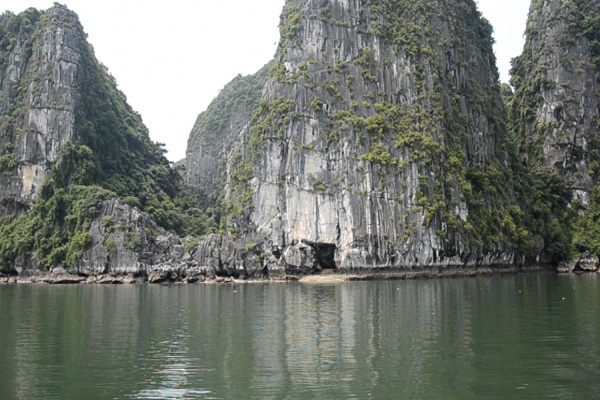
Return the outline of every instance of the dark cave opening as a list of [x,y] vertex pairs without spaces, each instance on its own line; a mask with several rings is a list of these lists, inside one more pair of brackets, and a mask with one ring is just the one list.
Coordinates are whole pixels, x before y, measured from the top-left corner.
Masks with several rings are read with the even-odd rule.
[[335,260],[335,255],[337,248],[335,244],[325,243],[319,243],[304,241],[304,242],[312,247],[315,251],[315,256],[318,263],[321,269],[336,269],[337,267]]

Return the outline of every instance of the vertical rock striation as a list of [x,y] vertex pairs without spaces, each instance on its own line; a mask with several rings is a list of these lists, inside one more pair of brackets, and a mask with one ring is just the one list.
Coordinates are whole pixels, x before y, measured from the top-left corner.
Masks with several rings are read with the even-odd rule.
[[[269,268],[306,269],[306,259],[316,269],[334,265],[344,269],[385,267],[398,268],[505,265],[515,262],[510,236],[491,213],[481,219],[481,210],[498,209],[498,215],[503,215],[505,203],[490,201],[491,192],[480,196],[476,180],[488,171],[506,169],[506,121],[499,92],[498,75],[492,50],[491,27],[481,16],[473,1],[451,1],[287,0],[282,15],[279,51],[257,108],[224,154],[227,174],[226,199],[229,235],[256,239],[266,255],[274,254],[276,261],[263,263]],[[508,203],[511,199],[510,187],[503,195]],[[488,235],[485,225],[493,226],[494,235]],[[472,215],[474,204],[480,209]]]
[[[148,233],[161,227],[185,235],[194,221],[201,225],[206,216],[196,208],[190,212],[179,174],[169,164],[160,145],[151,141],[139,115],[129,106],[123,93],[118,90],[115,80],[97,60],[76,14],[60,4],[56,4],[47,11],[39,11],[31,8],[18,15],[8,12],[0,15],[0,197],[2,208],[0,219],[0,271],[27,271],[59,267],[77,271],[145,271],[146,266],[162,262],[153,255],[160,253],[162,259],[173,260],[162,253],[183,256],[181,239],[169,237],[164,229],[154,236]],[[109,227],[109,220],[119,221]]]
[[78,86],[80,82],[79,66],[81,57],[79,32],[73,24],[73,14],[62,7],[57,6],[44,13],[31,9],[18,16],[8,13],[0,17],[2,28],[2,38],[0,68],[0,123],[1,127],[0,148],[0,196],[7,205],[11,204],[19,209],[29,206],[37,197],[49,168],[58,159],[60,150],[65,143],[72,141],[75,135],[75,111],[79,103]]
[[511,82],[516,90],[511,114],[517,123],[517,132],[522,138],[526,162],[533,166],[541,166],[561,177],[572,197],[585,207],[589,206],[590,194],[600,175],[600,155],[598,85],[600,66],[600,1],[577,0],[568,2],[557,0],[532,1],[527,28],[525,48],[522,55],[514,59]]
[[[168,162],[105,68],[97,61],[75,14],[58,4],[47,11],[28,10],[18,16],[7,12],[0,17],[0,196],[4,213],[0,226],[0,271],[28,276],[41,269],[68,280],[114,281],[197,281],[207,279],[281,279],[318,272],[323,269],[360,270],[365,276],[446,276],[549,263],[555,265],[575,254],[598,253],[597,217],[599,208],[598,85],[600,11],[599,2],[539,0],[532,3],[525,53],[514,62],[512,114],[517,132],[510,132],[500,92],[489,23],[481,17],[473,0],[286,0],[281,19],[281,39],[275,59],[253,76],[235,78],[199,117],[189,139],[185,175],[188,187]],[[589,209],[577,219],[577,207],[567,207],[570,195],[586,207],[596,186]],[[526,155],[519,158],[518,144]]]
[[244,126],[251,120],[254,109],[257,107],[272,64],[270,62],[254,75],[248,76],[238,76],[223,88],[218,96],[209,106],[207,110],[199,115],[188,140],[186,159],[186,182],[194,188],[204,207],[217,206],[224,196],[224,188],[226,180],[226,156],[234,144],[239,138],[239,134]]

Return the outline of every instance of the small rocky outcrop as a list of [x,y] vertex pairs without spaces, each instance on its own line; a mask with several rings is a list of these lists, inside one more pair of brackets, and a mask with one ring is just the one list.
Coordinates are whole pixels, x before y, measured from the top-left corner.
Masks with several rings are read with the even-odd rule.
[[560,273],[577,273],[600,272],[600,263],[598,257],[594,258],[586,251],[580,258],[563,262],[558,265],[557,270]]
[[309,246],[299,246],[295,251],[290,249],[282,259],[263,253],[262,245],[255,243],[247,244],[219,235],[210,235],[197,242],[190,237],[182,239],[158,226],[147,213],[113,198],[103,202],[97,215],[91,223],[89,231],[90,237],[89,244],[80,261],[71,266],[56,266],[47,271],[32,267],[31,262],[18,263],[13,273],[32,282],[53,283],[130,283],[147,282],[152,283],[222,281],[234,279],[252,280],[259,279],[283,280],[288,279],[288,274],[295,275],[313,271],[316,264],[313,252]]

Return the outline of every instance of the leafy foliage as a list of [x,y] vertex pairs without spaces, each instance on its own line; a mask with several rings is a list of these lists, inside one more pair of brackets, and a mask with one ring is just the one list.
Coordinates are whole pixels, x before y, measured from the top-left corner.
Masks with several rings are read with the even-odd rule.
[[74,185],[66,189],[53,187],[50,180],[44,187],[39,199],[30,211],[18,218],[6,217],[0,227],[0,269],[9,269],[17,256],[26,257],[35,249],[37,261],[42,267],[49,267],[57,265],[74,265],[81,257],[83,252],[90,243],[91,238],[89,231],[92,221],[96,216],[101,207],[103,201],[116,195],[98,186],[86,186]]
[[[30,254],[33,250],[40,265],[47,267],[54,265],[74,265],[90,242],[89,231],[91,222],[100,209],[102,201],[112,197],[118,197],[148,213],[162,227],[182,235],[200,235],[215,229],[216,224],[198,206],[189,190],[184,187],[181,175],[169,162],[164,155],[163,145],[151,141],[141,118],[127,103],[126,97],[117,87],[115,80],[97,60],[76,15],[59,4],[55,4],[54,8],[41,12],[30,8],[19,16],[7,12],[0,17],[0,64],[5,63],[18,38],[30,48],[43,39],[43,34],[54,25],[71,30],[79,36],[80,63],[78,67],[77,85],[80,97],[78,106],[74,111],[76,140],[63,146],[59,160],[48,173],[38,200],[29,211],[17,218],[6,217],[1,228],[0,247],[0,267],[9,268],[15,257]],[[14,156],[11,151],[6,151],[0,159],[0,167],[5,172],[15,166]],[[21,56],[29,69],[36,68],[29,51]],[[15,119],[10,131],[20,122]]]
[[[550,67],[549,54],[557,52],[561,68],[565,71],[562,75],[583,73],[581,67],[590,67],[581,63],[574,64],[569,56],[576,41],[585,39],[589,46],[592,69],[596,71],[596,80],[600,79],[600,7],[598,3],[584,0],[575,0],[559,4],[555,3],[554,8],[547,8],[547,2],[537,1],[532,2],[527,29],[527,39],[523,53],[513,60],[511,83],[516,90],[512,96],[507,86],[502,92],[510,111],[514,144],[519,150],[520,160],[514,160],[517,182],[517,187],[521,202],[525,204],[532,231],[537,232],[543,240],[548,261],[554,263],[587,251],[596,254],[597,229],[594,225],[598,189],[593,190],[591,207],[584,213],[578,200],[571,198],[572,194],[567,188],[573,189],[573,185],[567,182],[568,168],[545,165],[544,147],[549,135],[558,128],[567,130],[571,128],[560,124],[558,118],[548,123],[538,123],[538,114],[545,101],[543,92],[554,87],[560,82],[564,87],[566,82],[549,78],[552,74],[548,73]],[[583,125],[576,126],[578,136],[584,137],[587,144],[586,154],[590,176],[597,181],[597,173],[600,157],[597,126],[593,132],[583,132]],[[545,39],[551,29],[559,31],[561,35],[552,34],[552,42]],[[573,100],[566,94],[560,101],[581,103],[580,99]]]
[[592,194],[590,206],[576,223],[574,227],[574,234],[573,241],[575,249],[580,255],[588,251],[595,257],[600,257],[600,187],[597,187]]
[[[36,204],[19,218],[6,217],[0,227],[0,268],[9,268],[16,257],[26,257],[35,250],[38,263],[45,267],[76,264],[89,242],[89,228],[104,200],[117,196],[130,205],[148,212],[158,224],[179,234],[194,236],[188,243],[192,247],[199,236],[225,227],[225,220],[245,214],[252,208],[250,182],[268,137],[282,136],[290,123],[312,113],[328,114],[327,146],[335,146],[346,132],[353,130],[358,138],[368,142],[360,160],[375,164],[383,182],[386,173],[402,173],[406,163],[418,163],[422,179],[415,204],[424,211],[426,225],[437,224],[441,236],[450,248],[460,241],[488,250],[515,248],[523,256],[536,257],[544,248],[545,261],[556,263],[581,250],[600,256],[600,189],[595,191],[590,208],[577,221],[577,207],[568,207],[569,197],[560,178],[534,166],[524,165],[521,151],[542,152],[535,142],[524,144],[525,126],[533,121],[542,90],[551,86],[532,48],[514,61],[513,75],[514,95],[509,85],[498,86],[491,36],[492,29],[471,0],[451,2],[390,0],[367,0],[371,22],[365,26],[364,36],[373,35],[410,61],[411,67],[399,66],[415,76],[416,95],[410,104],[395,102],[374,90],[360,106],[354,97],[354,82],[377,87],[380,64],[373,49],[365,46],[359,57],[333,65],[325,62],[324,70],[337,78],[322,81],[319,97],[314,96],[304,116],[289,96],[260,101],[265,81],[270,77],[282,84],[293,85],[299,81],[307,88],[314,88],[308,72],[315,59],[289,73],[284,63],[287,52],[299,42],[298,32],[305,17],[296,0],[287,0],[282,16],[278,58],[253,76],[237,76],[198,118],[194,134],[189,137],[188,148],[193,152],[209,136],[213,144],[222,143],[222,134],[236,119],[253,121],[248,143],[231,159],[231,199],[224,199],[226,179],[220,179],[209,194],[198,187],[184,185],[179,171],[167,162],[162,145],[151,141],[139,115],[130,108],[111,75],[95,58],[74,13],[52,15],[31,9],[17,16],[8,12],[0,16],[0,69],[4,66],[18,39],[24,39],[26,55],[48,24],[61,24],[77,31],[82,39],[79,84],[81,103],[75,111],[77,141],[63,146],[61,161],[52,167]],[[462,110],[467,107],[486,117],[489,133],[497,143],[496,153],[484,162],[474,160],[467,145],[472,124]],[[600,64],[600,31],[598,11],[583,0],[573,0],[580,11],[574,16],[573,29],[591,41],[596,69]],[[460,69],[476,64],[478,73],[491,79],[489,83],[472,78],[468,84],[459,84],[439,55],[450,53]],[[16,167],[11,148],[5,146],[0,161],[0,170],[6,174]],[[329,6],[319,9],[320,19],[335,26],[347,26],[331,17]],[[18,113],[2,126],[2,136],[10,137],[20,117]],[[449,37],[434,28],[439,21],[449,21]],[[328,151],[312,143],[300,145],[302,151]],[[457,214],[459,203],[468,205],[468,218]],[[510,126],[500,99],[510,111],[515,124]],[[319,192],[327,189],[326,184],[315,180],[312,187]],[[527,35],[534,35],[536,27],[529,26]],[[131,237],[130,246],[136,248],[136,238]],[[232,224],[232,235],[240,233]],[[544,2],[535,1],[534,8]]]
[[24,39],[21,45],[25,50],[26,57],[31,54],[34,34],[36,30],[36,24],[43,13],[33,8],[32,7],[17,15],[9,11],[4,12],[0,17],[0,71],[5,71],[8,58],[20,38]]
[[[211,182],[212,187],[209,191],[204,187],[195,184],[189,185],[185,191],[188,195],[187,200],[191,202],[195,200],[198,207],[206,212],[208,225],[203,232],[212,232],[225,229],[226,217],[241,212],[241,206],[231,201],[227,202],[225,198],[225,184],[227,180],[226,173],[225,156],[228,149],[224,139],[230,130],[237,132],[253,117],[253,113],[259,108],[263,88],[275,63],[272,61],[264,66],[255,75],[243,76],[239,75],[224,87],[208,107],[206,111],[200,114],[188,142],[188,153],[192,153],[202,146],[208,146],[223,151],[222,158],[219,162],[217,174],[219,178]],[[235,159],[234,185],[244,186],[243,195],[235,199],[247,204],[250,196],[249,187],[250,164],[242,162],[241,155]],[[262,134],[254,132],[254,136],[258,142]]]
[[199,139],[204,136],[214,136],[218,141],[223,129],[227,128],[234,116],[243,120],[252,116],[252,112],[255,110],[259,103],[264,85],[269,76],[269,72],[274,65],[274,62],[269,62],[255,74],[246,76],[238,75],[220,91],[218,96],[211,102],[206,111],[200,114],[196,123],[194,130],[190,136],[188,142],[188,151],[194,151],[199,145]]

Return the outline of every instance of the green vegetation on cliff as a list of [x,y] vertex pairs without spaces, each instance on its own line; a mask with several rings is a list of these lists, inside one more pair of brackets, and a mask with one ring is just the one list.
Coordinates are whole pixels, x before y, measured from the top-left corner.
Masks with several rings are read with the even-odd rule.
[[[575,0],[565,3],[557,2],[549,9],[546,1],[532,1],[526,34],[527,38],[523,52],[520,56],[514,58],[511,73],[511,83],[515,89],[514,99],[510,108],[511,120],[515,122],[514,129],[519,139],[522,152],[527,155],[527,163],[540,167],[544,160],[543,141],[555,126],[556,121],[551,125],[542,123],[536,124],[537,113],[545,101],[544,91],[556,89],[558,85],[568,86],[568,81],[558,81],[550,78],[548,72],[550,68],[559,68],[550,65],[552,55],[558,57],[559,67],[563,69],[564,74],[582,74],[588,60],[584,58],[574,63],[570,56],[570,49],[577,45],[580,39],[585,38],[589,51],[589,60],[596,71],[596,80],[600,79],[600,7],[597,2],[582,0]],[[589,157],[600,169],[600,142],[596,141],[591,147]],[[565,102],[580,102],[575,97],[571,98],[564,94],[561,100]],[[555,23],[561,20],[565,25]],[[550,41],[546,38],[551,37],[554,39]]]
[[[139,115],[128,105],[124,94],[118,90],[115,80],[97,60],[76,15],[56,3],[53,11],[38,11],[30,9],[19,15],[7,13],[0,17],[0,64],[4,65],[17,40],[27,43],[26,48],[42,42],[44,32],[52,26],[58,26],[75,31],[79,39],[80,60],[77,79],[78,106],[74,111],[75,127],[75,140],[63,146],[58,162],[51,167],[37,200],[28,211],[17,217],[5,216],[0,227],[0,268],[10,268],[16,256],[25,256],[34,252],[40,266],[74,265],[88,244],[90,223],[99,211],[103,200],[117,196],[127,203],[149,213],[153,220],[163,227],[181,235],[200,235],[209,231],[214,224],[197,206],[179,174],[165,157],[162,145],[151,141]],[[30,50],[20,56],[27,66],[20,83],[25,83],[40,67],[41,61],[33,58]],[[18,134],[22,120],[9,118],[10,126],[3,126],[4,140],[13,140]],[[16,108],[25,108],[25,101],[17,96]]]
[[[569,207],[569,194],[557,177],[545,171],[524,165],[520,151],[521,135],[512,131],[504,101],[510,107],[527,96],[522,90],[514,94],[508,85],[500,86],[493,51],[492,27],[477,9],[474,1],[445,2],[388,0],[370,2],[351,20],[362,25],[359,30],[366,44],[371,37],[377,37],[377,50],[363,44],[361,55],[350,61],[335,62],[328,53],[300,63],[290,72],[286,66],[286,57],[292,48],[294,61],[302,47],[301,38],[311,33],[302,31],[306,20],[318,20],[328,25],[323,30],[351,29],[333,5],[308,9],[299,1],[286,1],[280,25],[282,39],[278,51],[277,62],[270,75],[280,86],[279,98],[263,102],[255,114],[252,143],[263,143],[265,136],[273,139],[284,136],[284,128],[318,116],[327,134],[313,142],[296,144],[300,150],[326,152],[346,141],[356,138],[355,146],[365,149],[360,159],[372,164],[379,177],[379,190],[385,190],[386,181],[395,180],[409,163],[418,165],[420,184],[413,207],[423,211],[425,226],[439,226],[438,234],[451,247],[458,242],[487,252],[512,250],[532,263],[541,254],[541,262],[555,263],[572,256],[572,224],[577,211]],[[253,145],[247,144],[247,154],[239,154],[234,164],[235,176],[242,187],[234,201],[240,200],[236,212],[249,207],[248,181],[256,172],[259,162],[254,156]],[[395,93],[385,93],[380,88],[393,63],[388,57],[405,59],[392,67],[405,70],[415,87],[399,87]],[[303,110],[293,103],[300,86],[313,96]],[[481,132],[480,120],[485,117],[488,142],[473,145],[473,137]],[[589,27],[596,19],[591,12],[581,25],[585,35],[595,34]],[[464,201],[468,208],[468,217],[456,215],[457,206]],[[358,103],[356,89],[364,86],[363,101]],[[279,104],[293,104],[284,112],[275,112]],[[403,93],[416,91],[412,99]],[[343,48],[338,41],[333,53]],[[397,103],[401,96],[410,103]],[[461,190],[457,199],[455,186]]]
[[[252,179],[263,164],[264,149],[279,140],[283,153],[319,155],[349,147],[340,157],[370,168],[369,185],[345,186],[343,173],[327,183],[316,175],[306,190],[324,196],[331,190],[346,190],[374,201],[396,199],[391,219],[396,236],[386,232],[371,233],[374,246],[381,235],[393,253],[427,228],[436,233],[448,255],[475,249],[481,253],[514,252],[520,261],[556,263],[584,252],[600,255],[600,235],[597,228],[600,211],[600,190],[595,189],[587,212],[573,199],[561,177],[543,168],[543,141],[554,126],[534,123],[545,91],[557,84],[546,76],[548,65],[542,58],[544,49],[533,46],[544,27],[529,23],[524,54],[514,61],[512,86],[499,85],[493,50],[492,29],[472,0],[453,1],[367,0],[352,21],[358,23],[363,46],[341,62],[341,44],[294,65],[301,49],[305,19],[324,22],[326,30],[355,29],[333,5],[307,10],[299,0],[287,0],[280,24],[281,38],[276,59],[254,75],[234,78],[198,119],[188,143],[187,176],[195,174],[200,184],[185,185],[179,172],[165,159],[162,145],[151,141],[139,115],[133,111],[107,70],[96,59],[75,14],[57,5],[63,11],[52,13],[30,9],[19,15],[7,13],[0,16],[0,70],[4,70],[16,45],[21,42],[27,72],[14,87],[16,101],[1,126],[0,171],[7,177],[16,170],[15,145],[24,116],[24,92],[37,66],[33,50],[48,27],[59,25],[76,32],[80,40],[74,141],[63,146],[59,161],[51,166],[37,201],[19,217],[4,216],[0,228],[0,268],[10,268],[16,258],[45,267],[77,264],[90,242],[89,228],[105,200],[115,197],[148,213],[161,226],[180,235],[199,236],[228,228],[231,236],[253,232],[249,216],[254,209]],[[555,12],[568,8],[569,35],[556,42],[563,51],[580,38],[587,38],[595,71],[600,67],[600,18],[596,3],[573,0]],[[590,176],[600,176],[599,121],[595,121],[595,134],[589,139]],[[308,140],[291,137],[290,132],[310,124],[312,135]],[[268,180],[275,188],[288,184],[289,170]],[[533,12],[548,2],[533,1]],[[190,163],[210,162],[204,169]],[[404,191],[410,179],[413,192]],[[197,161],[189,155],[200,151]]]
[[[89,186],[73,185],[67,188],[55,188],[49,184],[44,189],[39,199],[27,214],[16,219],[4,218],[0,227],[0,268],[10,268],[17,257],[44,267],[59,266],[70,266],[79,261],[84,251],[90,243],[91,237],[89,231],[92,221],[97,215],[104,201],[116,195],[98,186]],[[33,250],[35,250],[36,260],[27,260]]]
[[[226,85],[203,113],[199,115],[193,130],[188,140],[188,163],[196,162],[194,153],[201,147],[209,147],[218,153],[217,160],[207,161],[202,158],[201,162],[215,162],[212,166],[204,165],[205,169],[214,168],[214,175],[209,182],[204,181],[200,184],[189,182],[189,190],[194,194],[198,207],[206,211],[211,217],[214,223],[211,227],[214,232],[218,228],[223,231],[228,217],[238,213],[241,206],[236,201],[246,204],[249,199],[248,177],[238,171],[233,180],[234,186],[243,185],[242,196],[230,201],[225,200],[225,186],[227,182],[225,159],[227,154],[237,142],[239,132],[252,117],[259,104],[265,84],[274,65],[273,61],[263,66],[256,74],[245,76],[239,75]],[[193,166],[187,165],[188,177],[194,173]],[[210,190],[206,189],[210,184]]]
[[194,131],[190,136],[188,140],[188,152],[196,149],[202,136],[206,136],[210,135],[217,136],[227,127],[233,117],[237,116],[242,120],[245,114],[251,116],[253,110],[258,106],[265,83],[268,78],[269,72],[275,63],[271,62],[260,69],[256,74],[245,76],[239,75],[226,85],[222,89],[219,94],[211,103],[205,111],[199,115]]
[[[532,1],[526,33],[527,37],[523,53],[513,60],[511,83],[516,90],[512,96],[505,90],[505,97],[510,113],[514,141],[519,157],[514,161],[520,182],[520,201],[527,205],[528,220],[534,221],[540,232],[550,261],[555,262],[570,258],[578,258],[587,251],[598,257],[600,240],[593,223],[597,220],[598,188],[591,193],[591,203],[587,211],[573,192],[597,184],[600,176],[600,143],[598,109],[590,109],[585,96],[595,96],[598,102],[600,92],[586,92],[588,87],[599,87],[600,71],[600,4],[596,1],[574,0],[569,2],[553,1]],[[577,94],[570,86],[570,79],[579,79],[582,83]],[[577,114],[596,118],[589,126]],[[583,170],[577,163],[587,166]],[[589,78],[595,74],[595,82]],[[549,109],[554,115],[548,115]]]
[[[386,180],[393,180],[392,175],[401,175],[408,164],[418,165],[421,182],[413,205],[425,214],[425,226],[439,226],[438,233],[450,247],[459,241],[490,251],[495,248],[516,248],[525,252],[534,242],[533,231],[526,229],[524,212],[515,200],[514,188],[504,186],[513,176],[506,168],[508,155],[512,148],[507,129],[506,114],[503,110],[493,48],[492,27],[477,9],[474,1],[447,2],[395,0],[372,1],[358,13],[359,33],[369,39],[375,36],[377,49],[365,46],[360,49],[361,55],[348,62],[333,63],[330,59],[309,61],[308,65],[300,65],[294,73],[287,71],[283,63],[290,47],[300,40],[297,36],[302,18],[318,20],[335,27],[350,28],[345,22],[336,21],[333,8],[328,5],[306,16],[296,1],[286,1],[280,25],[281,34],[285,39],[279,49],[279,62],[271,75],[283,85],[294,86],[301,82],[314,93],[310,110],[293,110],[296,114],[316,112],[328,123],[328,136],[323,151],[354,136],[359,137],[356,145],[364,149],[361,159],[377,166],[382,191]],[[485,118],[491,150],[475,149],[468,143],[480,118]],[[383,83],[378,80],[397,69],[408,76],[394,94],[378,90]],[[311,77],[311,64],[323,63],[328,76],[326,80]],[[469,209],[468,220],[458,216],[455,210],[459,201],[465,201]],[[355,88],[364,86],[362,107],[356,100]],[[462,193],[459,200],[451,197],[456,185]],[[402,60],[395,67],[389,59],[378,59],[383,57]],[[460,70],[449,64],[449,54]],[[323,111],[324,102],[330,103],[328,111]],[[458,79],[464,79],[469,84],[459,84]],[[410,221],[397,221],[408,226]],[[416,95],[403,95],[415,91]],[[486,154],[473,154],[475,150]]]
[[36,24],[40,18],[44,13],[32,8],[30,8],[17,15],[8,11],[0,15],[0,71],[5,71],[9,56],[17,44],[19,39],[25,39],[21,45],[25,50],[26,57],[31,55],[32,48],[35,35],[41,32],[40,27]]

